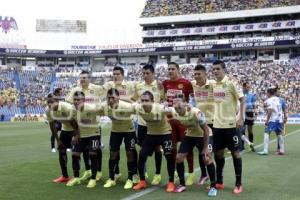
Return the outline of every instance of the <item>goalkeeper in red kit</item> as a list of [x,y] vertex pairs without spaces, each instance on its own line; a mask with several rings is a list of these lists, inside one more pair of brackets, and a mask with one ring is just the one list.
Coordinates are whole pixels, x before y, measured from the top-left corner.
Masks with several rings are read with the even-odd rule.
[[[170,62],[168,65],[168,70],[169,78],[171,79],[163,81],[163,85],[165,92],[167,102],[169,107],[173,107],[173,99],[176,94],[184,94],[184,95],[188,102],[189,96],[189,95],[193,94],[193,88],[191,82],[188,80],[180,77],[179,66],[178,64],[174,62]],[[177,152],[177,143],[182,141],[183,138],[186,132],[186,127],[179,122],[179,121],[174,119],[170,119],[170,123],[172,130],[173,155],[175,160]],[[194,175],[195,177],[193,166],[193,154],[194,153],[190,152],[187,156],[187,158],[189,173],[186,181],[186,185],[192,185],[194,181]]]

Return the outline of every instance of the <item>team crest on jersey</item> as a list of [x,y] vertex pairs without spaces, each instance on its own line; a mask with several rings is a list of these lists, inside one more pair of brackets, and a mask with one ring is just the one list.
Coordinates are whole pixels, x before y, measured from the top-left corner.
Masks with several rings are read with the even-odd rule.
[[183,84],[178,84],[178,88],[181,89],[183,89],[184,85],[183,87]]

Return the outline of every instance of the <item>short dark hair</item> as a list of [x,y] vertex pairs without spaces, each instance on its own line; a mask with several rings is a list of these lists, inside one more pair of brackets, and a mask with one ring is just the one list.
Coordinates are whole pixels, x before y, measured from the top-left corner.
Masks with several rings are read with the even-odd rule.
[[226,66],[224,62],[220,60],[217,60],[213,62],[213,65],[219,65],[224,69],[226,69]]
[[119,96],[119,91],[117,89],[113,88],[112,88],[107,91],[107,95],[115,95]]
[[51,100],[55,100],[55,95],[53,93],[49,93],[46,98],[47,101]]
[[175,65],[178,70],[179,68],[179,67],[178,63],[174,62],[170,62],[169,61],[168,66],[171,65]]
[[154,101],[154,97],[153,93],[149,91],[144,91],[146,92],[143,92],[141,96],[147,96],[145,95],[149,96],[151,101]]
[[194,70],[199,70],[207,72],[206,71],[206,67],[200,64],[199,64],[195,66]]
[[85,74],[90,75],[90,73],[86,70],[82,70],[80,74],[81,75]]
[[62,88],[56,88],[53,93],[54,95],[58,95],[58,93],[62,91]]
[[143,70],[150,70],[153,74],[155,71],[154,66],[151,64],[147,64],[143,66]]
[[185,97],[184,94],[182,94],[178,93],[174,95],[174,99],[178,99],[178,98],[183,100],[184,101],[185,101]]
[[113,71],[118,71],[119,70],[124,77],[124,69],[123,68],[119,66],[115,66],[113,69]]
[[277,90],[276,88],[268,88],[267,90],[267,94],[268,93],[271,95],[276,95],[274,94],[278,91]]
[[76,91],[73,96],[73,98],[76,97],[81,97],[85,98],[85,96],[84,92],[80,91]]
[[242,86],[245,87],[246,87],[247,83],[248,85],[249,83],[250,82],[246,81],[244,82],[243,82]]

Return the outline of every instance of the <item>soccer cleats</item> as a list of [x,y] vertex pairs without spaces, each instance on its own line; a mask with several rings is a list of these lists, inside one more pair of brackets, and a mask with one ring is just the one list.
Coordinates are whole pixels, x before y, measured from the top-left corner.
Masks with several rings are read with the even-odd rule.
[[147,187],[147,184],[145,180],[140,180],[142,181],[138,181],[140,182],[132,188],[135,190],[139,190],[144,189]]
[[151,185],[159,185],[161,181],[161,175],[159,174],[155,174],[151,183]]
[[77,185],[79,185],[81,182],[80,178],[76,177],[74,178],[69,181],[67,181],[69,182],[65,185],[71,187]]
[[108,179],[104,185],[104,188],[108,188],[112,187],[116,185],[116,181],[114,180]]

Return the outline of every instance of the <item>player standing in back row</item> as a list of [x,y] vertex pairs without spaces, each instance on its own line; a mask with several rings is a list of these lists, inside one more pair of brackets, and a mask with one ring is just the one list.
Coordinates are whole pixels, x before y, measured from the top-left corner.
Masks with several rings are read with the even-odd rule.
[[239,115],[238,121],[236,117],[238,109],[238,100],[240,103],[239,109],[240,113],[244,113],[245,107],[245,103],[244,96],[242,90],[238,88],[239,86],[229,79],[226,75],[226,67],[224,62],[218,60],[213,63],[213,73],[216,79],[216,84],[214,85],[213,92],[215,104],[215,112],[213,124],[213,134],[216,168],[217,180],[216,189],[224,189],[223,178],[223,169],[225,164],[224,151],[227,147],[231,152],[233,160],[234,168],[235,172],[236,180],[235,188],[233,190],[233,194],[238,194],[242,192],[242,185],[241,181],[242,173],[242,161],[240,153],[240,145],[241,139],[239,134],[236,130],[242,127],[244,122],[243,115]]
[[[179,66],[178,64],[174,62],[170,62],[168,65],[169,80],[165,80],[163,83],[164,88],[167,102],[169,107],[173,107],[173,99],[176,94],[183,94],[188,102],[189,96],[194,93],[193,92],[193,88],[191,82],[186,79],[180,77]],[[169,121],[172,129],[172,134],[173,152],[172,152],[174,160],[176,160],[177,148],[177,143],[182,141],[184,137],[187,128],[178,121],[179,120],[173,119]],[[194,180],[193,158],[193,154],[191,151],[187,156],[188,166],[189,170],[189,174],[186,183],[186,185],[192,185]]]

